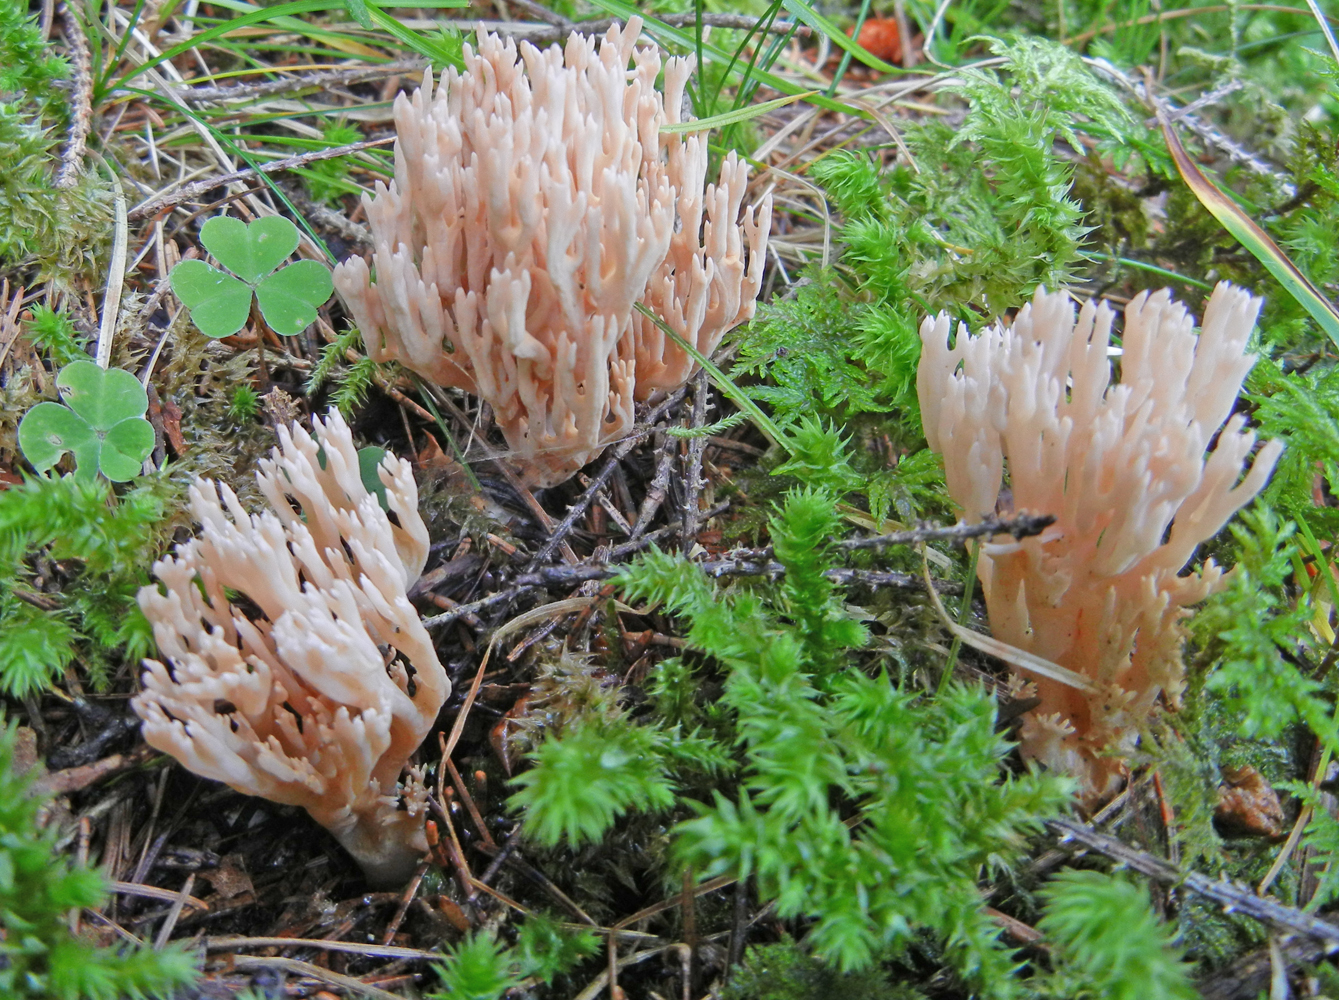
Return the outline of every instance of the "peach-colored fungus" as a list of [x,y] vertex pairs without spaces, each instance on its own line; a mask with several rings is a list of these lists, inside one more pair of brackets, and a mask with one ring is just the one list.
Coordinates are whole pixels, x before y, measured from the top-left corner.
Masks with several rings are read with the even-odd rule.
[[[1084,799],[1095,802],[1115,792],[1124,773],[1123,760],[1160,695],[1174,707],[1184,686],[1182,655],[1186,609],[1223,585],[1223,573],[1210,559],[1201,570],[1181,575],[1196,550],[1262,489],[1282,449],[1279,441],[1266,442],[1238,483],[1255,440],[1242,415],[1228,416],[1255,357],[1244,352],[1261,303],[1239,288],[1220,282],[1209,301],[1198,337],[1190,314],[1165,291],[1138,294],[1126,308],[1119,383],[1112,385],[1108,349],[1114,315],[1108,304],[1085,303],[1076,321],[1068,295],[1040,290],[1009,327],[998,325],[973,338],[960,326],[954,347],[949,348],[950,320],[945,314],[923,322],[918,390],[928,444],[944,456],[948,490],[969,522],[995,512],[1007,459],[1012,511],[1055,515],[1056,522],[1038,537],[983,544],[978,569],[994,637],[1083,675],[1094,683],[1087,692],[1044,677],[1034,679],[1041,704],[1023,720],[1022,753],[1079,778]],[[1206,449],[1221,427],[1215,447],[1206,459]]]
[[190,489],[191,506],[202,532],[153,567],[161,586],[144,587],[138,597],[166,663],[146,659],[142,691],[133,701],[147,743],[177,758],[187,769],[248,794],[304,808],[339,840],[377,885],[393,885],[407,878],[427,847],[422,825],[426,793],[416,772],[398,785],[409,758],[429,732],[451,688],[428,634],[406,595],[428,556],[428,535],[417,509],[417,491],[408,463],[388,454],[379,469],[390,513],[364,488],[350,431],[334,410],[311,437],[299,426],[280,428],[280,443],[256,475],[271,510],[248,515],[228,486],[198,479]]
[[636,47],[641,21],[632,17],[625,28],[614,25],[599,43],[576,34],[544,51],[482,33],[478,50],[464,49],[465,71],[446,70],[434,93],[430,72],[412,98],[396,99],[395,181],[364,201],[373,236],[375,278],[362,258],[352,257],[335,269],[335,285],[356,321],[372,360],[398,362],[432,382],[473,392],[489,403],[523,477],[533,485],[552,485],[567,479],[632,426],[634,401],[682,384],[695,370],[695,362],[634,306],[642,304],[701,352],[708,355],[730,328],[752,316],[761,280],[770,213],[770,198],[737,221],[748,181],[748,168],[732,153],[725,158],[718,181],[704,189],[708,160],[706,133],[661,132],[677,123],[693,60],[673,57],[664,63],[665,93],[653,87],[663,62],[655,47]]

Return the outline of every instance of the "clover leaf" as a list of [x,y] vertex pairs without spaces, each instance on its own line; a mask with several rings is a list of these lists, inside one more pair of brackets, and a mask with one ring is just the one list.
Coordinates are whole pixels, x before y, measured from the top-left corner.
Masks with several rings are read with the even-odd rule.
[[18,441],[24,455],[39,473],[53,467],[67,451],[74,455],[77,478],[93,478],[99,470],[110,481],[123,482],[135,478],[155,443],[154,429],[143,416],[149,406],[145,389],[131,373],[118,369],[105,370],[92,361],[75,361],[60,371],[56,384],[65,403],[41,402],[27,412],[18,427]]
[[279,335],[297,335],[316,319],[316,308],[328,300],[333,290],[329,269],[316,261],[304,260],[280,267],[298,246],[299,236],[296,226],[286,218],[273,215],[247,224],[233,217],[217,216],[203,223],[200,240],[226,272],[199,260],[182,261],[171,271],[171,288],[189,310],[197,327],[209,337],[222,338],[238,332],[245,325],[254,295],[266,323]]

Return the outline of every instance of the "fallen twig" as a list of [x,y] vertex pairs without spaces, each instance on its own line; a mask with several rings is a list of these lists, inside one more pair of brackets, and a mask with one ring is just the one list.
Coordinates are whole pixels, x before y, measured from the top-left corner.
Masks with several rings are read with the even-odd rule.
[[130,210],[129,221],[137,221],[152,217],[167,209],[172,208],[184,201],[188,201],[218,187],[248,179],[260,173],[267,174],[281,171],[375,147],[385,146],[395,141],[394,135],[378,139],[364,141],[327,149],[313,151],[269,162],[256,168],[245,168],[225,174],[196,181],[146,200]]
[[262,969],[275,969],[334,985],[376,1000],[402,1000],[397,995],[363,982],[355,978],[334,972],[309,963],[292,959],[273,957],[233,956],[231,960],[234,968],[239,970]]
[[59,8],[70,57],[73,74],[72,113],[68,140],[60,156],[60,163],[52,184],[58,189],[69,189],[77,183],[85,153],[91,118],[92,76],[90,54],[81,24],[68,4],[62,1]]
[[1193,892],[1222,904],[1227,911],[1239,911],[1257,920],[1324,942],[1327,955],[1339,949],[1339,926],[1302,911],[1256,895],[1249,887],[1210,878],[1198,872],[1181,870],[1167,860],[1129,846],[1117,838],[1094,830],[1084,824],[1064,819],[1048,820],[1049,827],[1064,839],[1076,841],[1164,885],[1179,885]]
[[279,937],[217,936],[203,938],[201,942],[206,951],[231,951],[253,948],[286,948],[303,947],[379,958],[441,960],[439,953],[397,946],[359,943],[339,940]]
[[555,526],[550,536],[529,563],[527,570],[532,571],[550,558],[608,481],[617,465],[652,431],[657,420],[681,400],[686,391],[686,386],[676,390],[648,413],[640,429],[636,429],[618,444],[599,471],[591,480],[589,486],[571,507],[561,522]]
[[[706,442],[701,436],[695,436],[688,441],[685,459],[685,486],[683,506],[683,529],[681,535],[681,548],[686,553],[690,551],[696,542],[699,528],[699,496],[701,488],[704,484],[701,477],[704,451]],[[693,379],[693,403],[690,427],[699,432],[706,422],[710,384],[705,370],[699,372]]]

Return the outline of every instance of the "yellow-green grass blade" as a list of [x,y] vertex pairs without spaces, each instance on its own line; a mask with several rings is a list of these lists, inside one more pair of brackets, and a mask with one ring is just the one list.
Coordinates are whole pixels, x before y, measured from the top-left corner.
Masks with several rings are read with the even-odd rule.
[[1315,320],[1335,344],[1339,346],[1339,313],[1334,306],[1273,240],[1246,213],[1238,204],[1203,173],[1188,155],[1163,111],[1159,108],[1158,115],[1169,150],[1184,181],[1205,208],[1248,250]]
[[411,29],[373,4],[369,4],[367,9],[371,20],[382,30],[389,34],[401,44],[429,60],[435,66],[451,65],[460,70],[464,70],[464,64],[459,52],[448,48],[442,43]]
[[699,364],[707,373],[723,394],[733,401],[773,443],[786,445],[786,438],[782,431],[761,409],[754,400],[745,393],[723,372],[710,360],[684,339],[662,319],[641,303],[636,303],[636,309],[656,324],[660,330]]
[[110,91],[118,88],[147,71],[195,47],[240,28],[283,17],[342,8],[342,0],[293,0],[274,7],[254,10],[195,34],[189,39],[165,50],[161,54],[142,63],[127,71],[106,89]]
[[[617,17],[625,19],[635,16],[642,18],[645,32],[663,42],[670,42],[685,49],[694,50],[698,43],[692,34],[661,21],[624,0],[591,0],[593,5]],[[732,76],[743,78],[747,72],[752,80],[784,94],[796,95],[804,92],[800,85],[755,66],[739,65],[731,54],[705,41],[700,48],[704,57],[728,67]],[[826,110],[852,115],[867,120],[871,117],[867,110],[840,100],[827,97],[820,93],[814,93],[808,99],[810,103]]]
[[[198,33],[128,71],[106,89],[113,90],[150,69],[191,49],[241,28],[268,21],[299,30],[311,27],[301,22],[284,23],[297,15],[345,8],[343,0],[295,0],[267,8],[255,8],[250,4],[226,0],[220,0],[219,6],[246,12],[234,18]],[[404,44],[423,55],[432,58],[440,55],[431,49],[428,42],[382,12],[378,5],[369,5],[369,12],[381,27]],[[418,6],[452,8],[467,6],[467,0],[429,0]],[[404,4],[388,4],[388,6],[408,6],[408,0]]]
[[752,119],[776,109],[817,94],[817,90],[812,90],[733,110],[709,117],[660,126],[659,131],[663,133],[686,133],[704,131],[737,123]]
[[799,0],[783,0],[783,6],[800,21],[815,30],[825,35],[837,46],[864,64],[883,73],[901,73],[905,72],[902,68],[895,66],[875,56],[816,11],[810,5]]

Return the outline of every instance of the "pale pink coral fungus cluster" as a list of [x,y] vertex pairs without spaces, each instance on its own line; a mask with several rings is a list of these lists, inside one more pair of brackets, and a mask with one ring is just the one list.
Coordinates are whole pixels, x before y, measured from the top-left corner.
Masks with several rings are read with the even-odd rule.
[[196,773],[248,794],[304,808],[349,850],[375,884],[394,884],[408,877],[427,847],[423,829],[425,792],[416,772],[398,786],[404,768],[433,725],[451,687],[407,590],[420,575],[428,553],[428,534],[417,509],[417,490],[408,463],[388,454],[378,470],[390,512],[364,487],[350,430],[335,411],[309,435],[299,426],[280,428],[280,444],[262,464],[256,480],[271,509],[249,515],[228,486],[199,479],[190,491],[191,508],[202,532],[153,567],[161,586],[144,587],[138,597],[165,662],[146,660],[141,692],[131,703],[142,719],[144,740]]
[[748,168],[731,152],[716,183],[704,188],[708,163],[706,134],[661,133],[662,126],[678,123],[692,60],[674,57],[664,62],[664,94],[654,88],[663,61],[654,46],[636,46],[641,19],[630,18],[626,27],[612,26],[599,44],[573,33],[564,48],[541,50],[480,31],[479,52],[464,46],[465,71],[446,70],[434,93],[430,72],[412,98],[396,99],[395,181],[364,201],[373,236],[375,279],[363,259],[352,257],[335,270],[335,284],[355,319],[373,361],[396,361],[434,383],[475,392],[491,405],[517,465],[532,485],[552,485],[569,477],[632,426],[634,401],[684,383],[696,363],[634,306],[640,303],[705,355],[731,327],[752,316],[761,280],[770,215],[770,198],[738,220],[748,181]]
[[1057,517],[1041,536],[983,544],[978,569],[994,637],[1084,676],[1093,683],[1087,691],[1047,678],[1034,679],[1041,704],[1025,718],[1021,736],[1023,754],[1079,777],[1085,798],[1094,802],[1116,791],[1124,771],[1123,761],[1161,695],[1174,708],[1184,687],[1184,610],[1224,585],[1223,573],[1210,559],[1202,569],[1182,574],[1198,545],[1218,532],[1264,485],[1282,449],[1278,441],[1265,442],[1241,478],[1256,439],[1241,414],[1229,416],[1254,356],[1244,353],[1261,301],[1223,282],[1212,292],[1198,336],[1191,315],[1165,291],[1138,294],[1125,309],[1119,384],[1112,385],[1108,353],[1115,314],[1107,304],[1085,303],[1076,319],[1067,295],[1039,292],[1009,326],[997,325],[974,338],[961,326],[951,348],[948,316],[924,321],[918,389],[927,441],[944,456],[947,488],[969,522],[996,512],[1007,460],[1009,495],[1001,507]]

